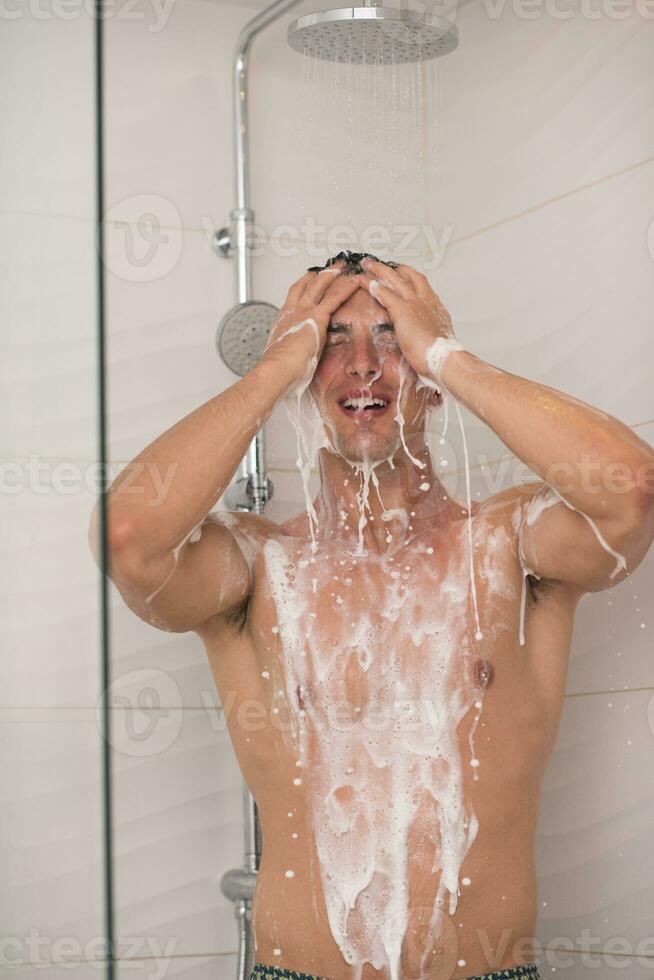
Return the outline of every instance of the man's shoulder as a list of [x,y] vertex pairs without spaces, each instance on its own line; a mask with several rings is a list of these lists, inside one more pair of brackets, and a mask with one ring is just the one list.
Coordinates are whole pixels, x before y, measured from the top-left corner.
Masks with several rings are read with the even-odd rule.
[[254,541],[258,539],[262,541],[268,538],[282,533],[280,525],[266,516],[246,511],[217,510],[209,512],[206,520],[218,523],[230,530],[235,536],[244,535]]
[[[504,528],[512,541],[512,546],[518,561],[522,563],[520,557],[520,533],[525,510],[535,499],[544,497],[553,492],[551,486],[543,480],[534,480],[514,485],[490,496],[482,502],[479,513],[483,513],[492,526]],[[537,591],[541,597],[546,594],[550,595],[563,596],[566,602],[577,603],[583,592],[572,584],[555,578],[547,578],[536,576],[523,566],[522,571],[526,575],[531,592]]]
[[519,561],[519,538],[523,512],[525,506],[543,486],[539,481],[510,486],[490,495],[478,503],[472,514],[477,526],[476,534],[480,540],[485,540],[497,547],[498,535],[507,542],[517,561]]
[[512,519],[519,512],[520,508],[531,500],[547,486],[543,481],[536,480],[527,482],[516,484],[490,495],[479,504],[478,515],[489,521],[503,521],[507,518]]

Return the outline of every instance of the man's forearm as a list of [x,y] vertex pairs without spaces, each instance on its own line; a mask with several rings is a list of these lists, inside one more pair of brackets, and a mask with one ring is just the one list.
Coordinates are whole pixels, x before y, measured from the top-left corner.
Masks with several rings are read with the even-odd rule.
[[495,368],[466,351],[454,351],[446,359],[442,372],[442,381],[447,390],[493,429],[512,452],[544,480],[556,489],[571,505],[592,518],[604,518],[620,511],[629,503],[639,504],[652,496],[654,488],[654,453],[651,447],[637,437],[630,428],[614,418],[559,391]]
[[293,382],[293,378],[279,360],[264,359],[243,378],[195,410],[161,435],[137,456],[118,476],[108,491],[109,537],[115,547],[128,546],[137,548],[149,556],[163,555],[179,544],[216,504],[234,475],[250,443],[278,401]]

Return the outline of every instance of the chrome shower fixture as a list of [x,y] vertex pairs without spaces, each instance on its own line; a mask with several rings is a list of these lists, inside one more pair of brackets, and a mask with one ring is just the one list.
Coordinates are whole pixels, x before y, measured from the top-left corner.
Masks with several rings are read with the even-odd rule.
[[442,17],[427,11],[419,11],[368,2],[364,5],[346,7],[304,15],[294,21],[288,29],[288,42],[292,48],[311,57],[332,62],[377,65],[423,62],[445,55],[455,49],[458,43],[458,32],[454,24]]
[[246,301],[231,308],[221,320],[217,333],[217,346],[219,354],[228,368],[236,374],[243,377],[257,364],[263,353],[271,329],[279,313],[278,308],[269,303],[257,301]]

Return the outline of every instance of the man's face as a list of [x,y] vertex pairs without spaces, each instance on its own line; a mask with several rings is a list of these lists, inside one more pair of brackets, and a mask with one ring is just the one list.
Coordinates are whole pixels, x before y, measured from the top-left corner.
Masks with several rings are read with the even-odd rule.
[[[400,446],[400,427],[396,419],[398,394],[402,385],[401,409],[405,420],[404,432],[406,441],[423,428],[427,406],[437,404],[436,395],[424,389],[416,391],[417,376],[403,357],[395,337],[389,312],[361,287],[332,315],[323,352],[310,385],[310,391],[317,402],[333,447],[342,457],[357,462],[382,460],[394,454]],[[362,396],[369,403],[371,398],[382,401],[378,407],[365,407],[351,403]]]

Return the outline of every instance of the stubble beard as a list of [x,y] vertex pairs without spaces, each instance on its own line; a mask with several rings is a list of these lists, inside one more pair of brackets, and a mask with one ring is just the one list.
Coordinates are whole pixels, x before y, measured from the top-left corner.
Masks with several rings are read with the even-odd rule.
[[354,432],[345,432],[335,424],[332,419],[323,417],[323,421],[327,438],[332,451],[349,462],[357,464],[376,464],[395,456],[401,446],[401,439],[397,422],[393,429],[382,432],[374,431],[375,422],[368,428],[362,428]]

